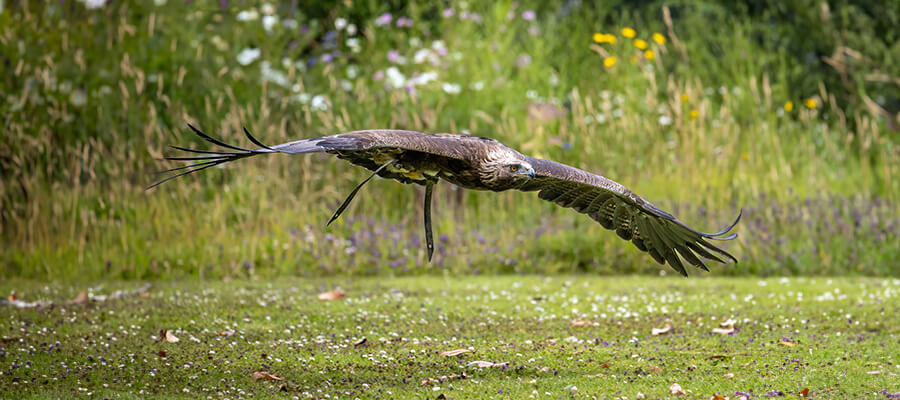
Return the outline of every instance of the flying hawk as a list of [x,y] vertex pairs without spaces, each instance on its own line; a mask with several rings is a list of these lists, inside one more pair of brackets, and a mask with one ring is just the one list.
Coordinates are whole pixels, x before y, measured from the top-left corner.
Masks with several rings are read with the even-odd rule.
[[148,190],[174,178],[228,162],[257,155],[274,153],[297,154],[326,152],[375,172],[354,188],[329,220],[326,226],[340,216],[363,185],[376,175],[406,184],[417,184],[425,186],[424,217],[427,252],[429,261],[434,253],[430,207],[434,185],[441,179],[467,189],[499,191],[514,189],[525,191],[538,191],[538,197],[587,215],[607,229],[614,230],[622,239],[629,240],[640,250],[649,253],[660,265],[668,264],[683,275],[688,276],[681,259],[699,268],[709,271],[699,256],[725,264],[719,255],[737,262],[735,257],[713,244],[708,240],[731,240],[738,235],[728,232],[740,221],[740,213],[732,224],[718,232],[706,233],[697,231],[610,179],[553,161],[529,157],[493,139],[462,134],[426,134],[414,131],[396,130],[363,130],[284,143],[270,147],[263,144],[244,129],[247,139],[260,148],[248,149],[228,144],[207,135],[188,123],[195,135],[231,151],[198,150],[175,146],[171,148],[200,155],[165,157],[165,160],[190,161],[195,163],[163,171],[178,173],[153,184]]

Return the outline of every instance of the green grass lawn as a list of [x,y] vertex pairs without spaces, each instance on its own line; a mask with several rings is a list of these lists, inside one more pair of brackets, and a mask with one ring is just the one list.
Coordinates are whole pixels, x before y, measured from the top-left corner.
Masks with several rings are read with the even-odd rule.
[[[446,277],[356,279],[157,283],[143,295],[100,301],[72,302],[82,290],[96,297],[142,286],[136,282],[108,283],[90,288],[16,280],[0,283],[3,293],[16,292],[21,301],[53,301],[53,307],[22,309],[6,306],[0,308],[0,391],[8,398],[106,397],[265,398],[470,398],[672,398],[668,388],[676,382],[688,393],[683,397],[707,399],[716,394],[734,399],[743,394],[793,397],[806,387],[814,398],[886,398],[887,393],[899,392],[900,280],[860,278],[679,278],[673,277],[495,276],[458,278]],[[319,301],[316,296],[339,287],[347,297],[333,301]],[[284,377],[284,381],[253,380],[252,373],[261,371]],[[731,318],[735,331],[723,336],[712,331]],[[180,340],[174,343],[156,340],[164,328]],[[439,353],[457,349],[474,350],[455,357]],[[672,326],[667,334],[653,336],[652,329]],[[481,368],[476,361],[500,364]]]

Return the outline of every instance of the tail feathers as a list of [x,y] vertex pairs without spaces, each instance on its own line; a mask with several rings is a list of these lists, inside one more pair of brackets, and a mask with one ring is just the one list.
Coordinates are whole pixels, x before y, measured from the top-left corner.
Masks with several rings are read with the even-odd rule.
[[183,171],[173,175],[162,179],[147,187],[145,190],[150,190],[170,180],[215,166],[240,159],[249,157],[260,154],[278,152],[278,150],[273,149],[263,144],[254,137],[244,127],[244,133],[251,142],[260,147],[260,149],[247,149],[225,143],[204,133],[192,125],[188,123],[189,128],[198,136],[214,144],[234,151],[218,151],[198,150],[177,146],[171,146],[172,148],[190,153],[201,154],[196,156],[178,156],[164,157],[163,160],[182,161],[197,161],[195,163],[164,170],[158,172],[161,174],[178,171]]

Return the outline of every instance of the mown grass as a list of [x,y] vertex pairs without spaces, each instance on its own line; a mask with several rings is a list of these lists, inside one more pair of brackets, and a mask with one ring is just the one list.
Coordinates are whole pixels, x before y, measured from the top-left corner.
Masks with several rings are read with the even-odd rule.
[[[739,239],[728,247],[743,261],[735,268],[715,269],[724,274],[896,274],[899,178],[897,137],[883,111],[884,98],[867,98],[868,77],[856,91],[826,85],[789,47],[779,46],[779,28],[710,5],[678,7],[675,20],[666,22],[664,7],[641,13],[601,6],[572,10],[538,8],[535,19],[524,18],[528,5],[431,3],[387,10],[370,3],[326,14],[279,5],[272,10],[222,2],[112,3],[93,10],[76,1],[10,4],[0,14],[0,45],[6,72],[1,80],[3,124],[0,224],[2,275],[44,279],[151,278],[302,275],[411,274],[448,269],[455,273],[538,272],[658,272],[652,261],[587,219],[520,193],[462,193],[447,185],[438,189],[437,233],[448,235],[436,264],[423,265],[418,193],[387,181],[370,185],[347,214],[356,222],[340,222],[328,233],[319,228],[345,194],[365,173],[336,160],[316,156],[251,160],[142,192],[163,165],[155,161],[170,144],[202,146],[185,131],[190,121],[231,142],[241,142],[239,127],[245,124],[266,143],[372,127],[472,133],[497,138],[530,155],[551,158],[611,177],[698,228],[712,231],[745,208]],[[823,18],[821,29],[831,42],[856,43],[871,34],[867,55],[843,67],[865,68],[857,76],[891,76],[893,65],[875,56],[894,54],[863,25],[850,33],[845,20]],[[413,27],[377,26],[379,13],[412,17]],[[651,59],[620,31],[633,26],[655,56]],[[597,31],[616,35],[616,45],[591,42]],[[249,49],[259,49],[259,58],[243,66],[237,57]],[[410,78],[436,72],[436,80],[413,86]],[[407,79],[399,88],[391,84],[392,67]],[[334,27],[340,17],[355,25],[356,33]],[[256,12],[256,19],[239,20],[239,11]],[[268,15],[278,22],[267,31],[262,21]],[[664,36],[664,44],[651,39],[654,31]]]
[[[670,397],[669,386],[678,382],[691,398],[708,398],[715,394],[737,399],[743,392],[752,398],[793,396],[807,387],[812,398],[881,398],[900,391],[898,356],[900,280],[864,278],[720,278],[694,279],[646,277],[522,276],[456,278],[443,277],[340,279],[159,283],[147,295],[100,302],[70,303],[84,289],[96,296],[138,287],[137,283],[111,282],[91,288],[17,280],[0,283],[2,293],[16,291],[21,301],[51,301],[56,305],[42,309],[0,308],[0,393],[9,398],[104,397],[129,398],[224,398],[434,398],[442,394],[449,398],[661,398]],[[343,300],[317,301],[317,294],[339,288],[347,295]],[[260,370],[285,378],[284,382],[254,381],[250,375]],[[731,318],[735,331],[725,336],[711,332]],[[180,339],[175,344],[156,340],[163,328]],[[440,356],[441,352],[463,348],[475,351],[458,357]],[[652,328],[672,327],[665,335],[652,335]],[[492,367],[476,367],[473,360],[502,364]]]

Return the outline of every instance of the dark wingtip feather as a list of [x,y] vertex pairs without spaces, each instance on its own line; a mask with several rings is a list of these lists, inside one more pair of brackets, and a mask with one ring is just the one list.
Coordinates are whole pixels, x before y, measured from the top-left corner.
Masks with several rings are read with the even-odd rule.
[[187,123],[188,127],[197,135],[206,140],[217,145],[228,148],[234,150],[245,152],[252,152],[252,150],[247,149],[227,144],[204,133],[189,123]]
[[247,129],[247,128],[242,126],[243,131],[245,135],[251,142],[260,147],[269,150],[274,150],[267,146],[263,144],[253,136],[251,134]]

